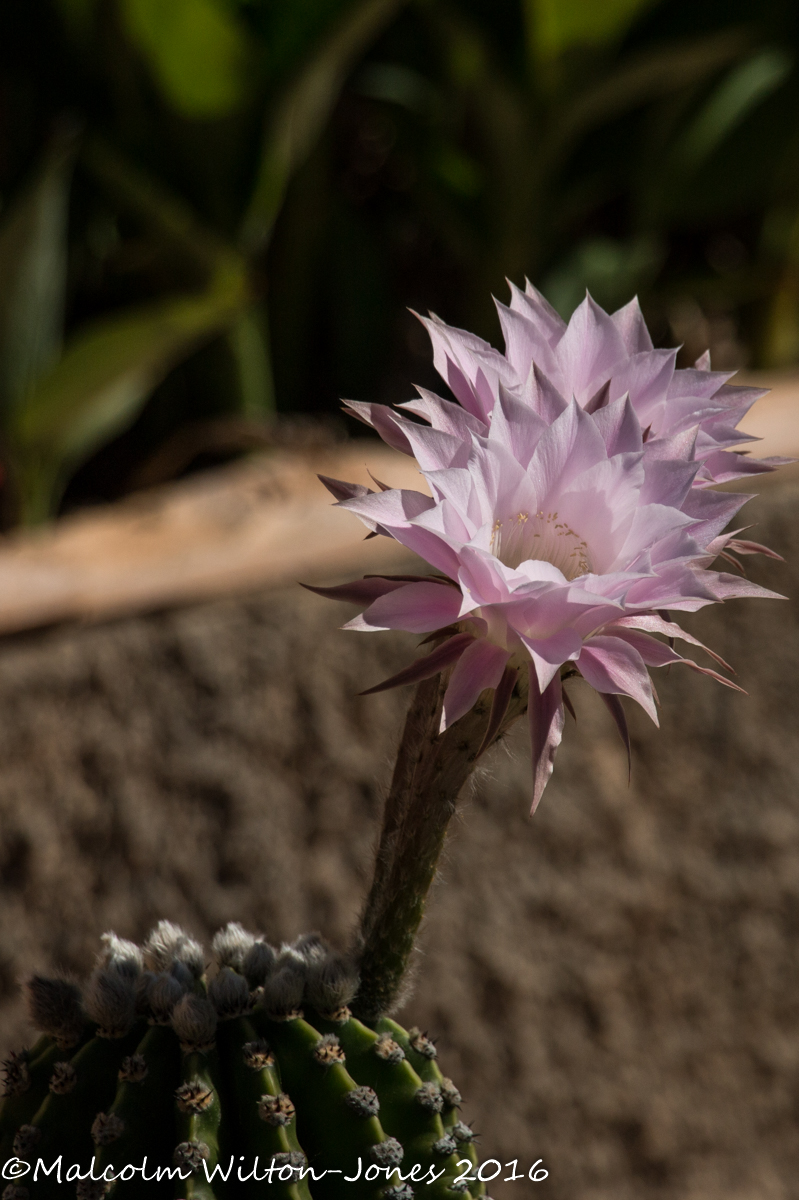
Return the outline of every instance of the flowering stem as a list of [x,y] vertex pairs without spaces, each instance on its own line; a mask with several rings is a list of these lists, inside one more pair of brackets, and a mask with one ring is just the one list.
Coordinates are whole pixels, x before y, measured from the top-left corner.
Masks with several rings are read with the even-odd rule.
[[[418,684],[405,722],[385,811],[372,886],[363,912],[358,943],[361,984],[352,1009],[358,1017],[371,1022],[395,1008],[402,997],[403,983],[449,822],[454,813],[458,797],[482,750],[492,704],[492,692],[485,691],[472,710],[442,734],[438,734],[446,679],[440,675]],[[525,711],[527,701],[525,677],[514,686],[506,712],[490,744],[502,737],[512,722]]]

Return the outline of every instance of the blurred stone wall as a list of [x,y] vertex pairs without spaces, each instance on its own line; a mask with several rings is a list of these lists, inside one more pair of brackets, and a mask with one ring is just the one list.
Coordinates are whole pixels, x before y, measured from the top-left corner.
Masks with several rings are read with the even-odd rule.
[[[539,1195],[558,1200],[773,1200],[799,1195],[799,741],[796,736],[799,635],[794,602],[739,601],[692,617],[685,624],[737,666],[746,698],[680,668],[658,673],[662,730],[631,711],[634,753],[632,786],[607,713],[583,684],[572,687],[579,723],[569,723],[554,779],[533,822],[528,819],[529,769],[523,729],[494,753],[462,804],[430,908],[415,995],[401,1016],[437,1035],[442,1064],[464,1091],[463,1117],[481,1133],[481,1155],[528,1165],[541,1157],[551,1174],[544,1183],[491,1183],[494,1199]],[[232,918],[279,940],[315,927],[342,944],[357,915],[407,691],[359,699],[355,694],[407,662],[413,638],[339,633],[346,610],[296,589],[88,627],[57,629],[0,642],[0,997],[3,1045],[12,1046],[28,1035],[17,997],[17,979],[33,968],[87,969],[104,929],[137,938],[164,915],[205,937]],[[747,511],[758,536],[785,554],[789,564],[753,563],[753,577],[799,598],[799,486],[771,484]]]

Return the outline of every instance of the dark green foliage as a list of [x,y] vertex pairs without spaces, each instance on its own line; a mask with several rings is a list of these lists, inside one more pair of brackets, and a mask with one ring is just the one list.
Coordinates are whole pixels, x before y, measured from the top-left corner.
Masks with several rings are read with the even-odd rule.
[[[251,442],[274,411],[263,261],[287,187],[320,138],[352,64],[400,7],[402,0],[295,0],[290,4],[131,0],[13,0],[0,8],[0,131],[20,131],[0,157],[0,420],[5,471],[0,524],[37,523],[54,514],[71,477],[108,442],[123,436],[156,390],[155,413],[144,416],[144,444],[154,445],[178,423],[236,418],[226,437]],[[184,360],[192,360],[186,371],[173,372]]]
[[408,399],[411,382],[437,387],[426,340],[406,308],[429,309],[492,340],[499,334],[490,297],[527,274],[566,315],[588,288],[609,309],[638,290],[658,342],[684,344],[687,363],[710,345],[718,366],[780,366],[799,361],[798,9],[782,0],[376,0],[6,0],[0,7],[0,423],[3,480],[0,525],[40,521],[63,506],[117,495],[270,440],[273,411],[335,412],[341,395],[389,401]]
[[[36,978],[27,985],[30,1010],[47,1029],[31,1050],[6,1062],[6,1097],[0,1117],[3,1158],[18,1157],[31,1165],[31,1172],[8,1187],[2,1196],[40,1200],[73,1194],[88,1200],[108,1194],[121,1198],[172,1196],[187,1200],[267,1196],[287,1200],[411,1200],[413,1186],[391,1171],[396,1167],[407,1178],[413,1167],[420,1192],[432,1200],[460,1200],[485,1193],[479,1182],[451,1186],[475,1156],[470,1129],[459,1119],[460,1094],[437,1068],[434,1045],[417,1030],[406,1031],[386,1018],[373,1029],[353,1018],[347,1005],[358,984],[352,968],[315,934],[277,950],[233,924],[214,938],[215,972],[206,979],[202,949],[174,926],[162,921],[141,949],[107,934],[96,969],[82,992],[83,1031],[75,1033],[73,986]],[[31,1178],[39,1158],[48,1168],[61,1155],[63,1180],[74,1162],[86,1173],[93,1155],[95,1177],[120,1175],[116,1182],[57,1182],[56,1174]],[[147,1156],[147,1180],[124,1167],[140,1167]]]

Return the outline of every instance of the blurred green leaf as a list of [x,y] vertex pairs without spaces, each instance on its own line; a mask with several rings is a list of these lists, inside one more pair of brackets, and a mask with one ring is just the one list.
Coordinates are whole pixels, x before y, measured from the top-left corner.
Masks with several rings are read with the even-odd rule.
[[287,88],[267,127],[258,175],[248,211],[242,229],[242,241],[249,251],[255,252],[267,244],[288,183],[292,175],[307,157],[327,120],[347,75],[357,57],[401,6],[404,0],[359,0],[348,12]]
[[67,24],[74,33],[83,34],[89,30],[98,4],[99,0],[58,0],[58,6]]
[[565,51],[577,46],[600,46],[608,44],[621,36],[641,10],[651,6],[653,0],[525,0],[525,12],[532,46],[534,62],[557,58]]
[[125,27],[131,39],[143,54],[168,102],[183,116],[198,118],[217,118],[232,113],[243,106],[250,94],[252,77],[252,48],[244,26],[221,0],[120,0]]
[[451,190],[465,197],[470,197],[479,194],[482,184],[480,167],[473,159],[451,146],[443,146],[434,161],[437,175]]
[[568,319],[588,291],[609,312],[622,305],[643,286],[650,283],[663,263],[664,250],[653,237],[643,237],[626,242],[604,237],[596,237],[585,240],[548,274],[541,286],[543,292],[564,319]]
[[556,123],[552,142],[562,149],[572,145],[577,137],[652,100],[675,93],[679,89],[699,82],[739,58],[750,42],[750,35],[744,30],[726,30],[718,34],[660,46],[653,50],[640,52],[619,66],[599,83],[580,92],[570,105],[566,100]]
[[359,94],[401,106],[415,113],[426,114],[435,104],[437,100],[436,91],[424,77],[418,72],[394,63],[375,62],[366,65],[357,77],[356,88]]
[[20,463],[24,516],[28,524],[51,514],[65,471],[86,458],[90,453],[129,424],[156,383],[198,342],[230,324],[252,302],[244,272],[229,268],[219,272],[205,293],[154,303],[101,322],[76,334],[67,344],[61,360],[40,381],[11,420],[9,432]]
[[259,303],[242,313],[229,332],[228,340],[237,366],[240,396],[240,411],[246,418],[261,420],[274,415],[275,401],[269,350],[268,316],[265,305]]
[[778,48],[767,48],[733,68],[717,87],[691,125],[682,135],[675,156],[675,166],[687,171],[695,170],[708,159],[721,143],[748,114],[753,109],[770,95],[787,79],[793,64],[792,55]]
[[117,196],[127,210],[137,215],[147,226],[178,247],[207,271],[213,271],[239,261],[238,253],[214,231],[198,219],[195,213],[179,196],[133,162],[113,144],[97,134],[86,138],[81,149],[81,163],[89,169],[104,186]]
[[5,412],[13,411],[25,402],[38,378],[58,357],[62,338],[67,266],[67,229],[69,192],[77,139],[73,132],[65,131],[55,136],[35,181],[15,200],[0,230],[0,401]]
[[769,306],[761,353],[764,366],[782,368],[796,364],[799,359],[799,272],[794,268],[786,272]]

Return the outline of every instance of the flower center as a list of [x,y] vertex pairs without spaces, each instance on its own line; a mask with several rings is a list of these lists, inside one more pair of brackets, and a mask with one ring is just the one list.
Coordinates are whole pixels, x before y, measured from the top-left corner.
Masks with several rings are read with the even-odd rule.
[[527,560],[547,561],[559,569],[567,579],[571,580],[592,570],[586,542],[566,522],[559,520],[558,512],[539,513],[520,512],[503,520],[496,520],[492,531],[491,544],[492,553],[506,565],[514,569]]

